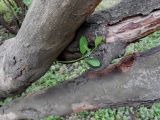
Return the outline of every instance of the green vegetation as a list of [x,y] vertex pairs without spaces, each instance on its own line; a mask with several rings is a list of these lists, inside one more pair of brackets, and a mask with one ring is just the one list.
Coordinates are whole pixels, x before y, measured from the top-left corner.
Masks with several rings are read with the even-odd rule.
[[[155,103],[150,107],[146,106],[142,106],[139,108],[135,110],[131,107],[123,107],[111,109],[110,108],[106,109],[100,109],[96,111],[85,111],[77,114],[73,114],[69,116],[63,117],[55,117],[51,116],[43,120],[130,120],[133,115],[133,113],[137,120],[160,120],[160,103]],[[126,49],[125,55],[128,54],[135,52],[141,51],[145,51],[146,50],[157,46],[160,45],[160,31],[157,31],[152,34],[145,37],[141,39],[137,42],[135,43],[131,43]],[[85,64],[86,66],[86,63],[81,61],[82,64],[81,65]],[[85,67],[85,69],[87,68],[89,67]],[[81,71],[83,71],[82,68]]]
[[[132,107],[122,107],[110,109],[110,108],[105,109],[101,109],[94,111],[84,111],[80,113],[67,116],[63,117],[59,116],[50,116],[42,120],[129,120],[133,117],[133,113],[137,120],[160,120],[160,103],[156,103],[151,106],[142,106],[137,109],[136,109]],[[27,89],[23,94],[18,96],[24,96],[29,93],[38,91],[42,89],[60,84],[61,81],[72,79],[78,76],[90,68],[89,67],[85,60],[80,60],[80,61],[72,63],[73,64],[64,64],[57,62],[53,63],[53,64],[47,73],[40,79],[34,83],[29,87]],[[158,31],[150,35],[139,40],[139,42],[133,43],[132,43],[126,48],[126,52],[125,55],[128,54],[139,51],[144,51],[153,47],[160,45],[160,31]],[[5,20],[10,21],[13,16],[11,15],[13,15],[3,2],[4,1],[0,0],[0,14],[4,14]],[[82,37],[80,42],[81,46],[80,45],[81,52],[84,56],[89,55],[93,49],[88,48],[87,42],[85,37]],[[3,40],[12,37],[13,35],[5,33],[3,28],[0,27],[0,40]],[[10,97],[5,100],[0,102],[1,105],[6,104],[13,100],[13,99],[17,97],[16,95],[15,97],[11,98]],[[101,42],[101,38],[97,38],[96,42],[95,43],[95,49]],[[30,5],[32,0],[23,0],[25,4],[29,6]],[[94,61],[91,60],[90,64],[99,66],[98,63],[97,59],[95,64]],[[109,5],[114,5],[116,4],[115,0],[111,1],[108,0],[108,4],[110,2],[111,4]],[[102,9],[107,2],[107,1],[100,5],[98,9]]]
[[5,32],[7,31],[1,26],[0,27],[0,41],[6,40],[6,39],[14,37],[14,35],[13,34],[9,34]]
[[123,0],[103,0],[100,4],[96,9],[97,10],[102,10],[106,8],[109,8],[116,5],[122,1]]
[[146,50],[157,46],[160,45],[160,31],[156,31],[158,32],[154,32],[154,33],[143,38],[138,42],[134,43],[131,43],[126,49],[126,53],[124,54],[128,54],[139,51],[145,51]]
[[48,72],[39,80],[31,85],[26,91],[25,94],[28,93],[37,91],[42,89],[45,88],[52,86],[54,86],[65,80],[71,79],[76,77],[78,76],[87,70],[89,67],[84,61],[83,59],[82,61],[73,63],[74,64],[63,64],[55,62]]
[[3,1],[4,0],[0,0],[0,14],[2,14],[4,18],[7,22],[10,22],[11,21],[13,16],[12,13],[8,8]]
[[160,118],[160,103],[155,103],[151,107],[143,106],[139,107],[141,108],[136,109],[132,107],[122,107],[110,109],[111,108],[105,109],[101,109],[94,111],[84,111],[80,113],[76,114],[73,114],[69,116],[64,117],[56,116],[51,116],[47,118],[43,119],[44,120],[132,120],[133,118],[137,120],[159,120]]
[[[123,107],[111,109],[101,109],[94,111],[85,111],[77,114],[73,114],[69,116],[62,117],[58,116],[50,116],[42,120],[129,120],[132,116],[134,113],[137,118],[137,120],[159,120],[160,118],[160,103],[156,103],[149,107],[141,106],[141,107],[135,110],[131,107]],[[48,72],[39,80],[34,83],[22,94],[23,96],[31,92],[35,92],[48,87],[53,86],[54,86],[65,80],[71,79],[76,77],[81,74],[89,68],[88,64],[83,60],[79,61],[72,64],[64,64],[55,62]],[[136,43],[132,43],[127,47],[125,55],[126,54],[127,54],[138,51],[144,51],[153,47],[160,45],[160,31],[158,31],[154,33],[141,39],[137,42]],[[7,98],[6,100],[1,102],[1,104],[6,104],[13,100],[15,98]],[[0,34],[3,39],[7,37],[11,37],[5,35],[1,29]]]
[[[153,106],[148,108],[148,107],[143,106],[138,109],[135,111],[133,111],[133,108],[124,107],[115,109],[100,109],[96,111],[90,111],[92,112],[86,111],[82,112],[78,114],[73,114],[69,116],[64,117],[56,116],[50,116],[44,119],[45,120],[127,120],[131,119],[131,114],[136,114],[137,118],[137,120],[159,120],[160,118],[160,103],[155,103]],[[34,83],[21,95],[24,95],[28,93],[37,91],[50,86],[54,86],[58,84],[62,81],[69,79],[74,78],[82,73],[87,69],[89,68],[86,62],[82,61],[66,65],[59,63],[54,63],[53,65],[50,69],[41,79]],[[160,39],[159,34],[160,32],[157,32],[145,38],[143,38],[140,42],[133,44],[130,45],[126,50],[126,54],[136,51],[142,51],[158,45],[160,45]],[[8,98],[2,103],[0,104],[8,103],[14,99],[12,98]]]
[[[141,39],[137,42],[135,43],[131,43],[131,44],[127,46],[125,53],[125,55],[130,54],[134,52],[142,52],[157,46],[160,45],[160,31],[156,31],[158,32],[155,32]],[[112,63],[114,63],[118,62],[121,58],[122,57],[118,58],[112,61]]]
[[[2,23],[3,27],[7,28],[8,31],[14,34],[16,34],[18,30],[19,30],[25,16],[27,12],[28,8],[31,3],[31,0],[18,0],[20,1],[12,0],[0,0],[0,15],[1,21],[3,21]],[[9,28],[11,29],[8,29]]]
[[82,57],[78,59],[70,61],[58,61],[58,62],[67,64],[69,63],[73,63],[77,62],[81,60],[83,60],[87,63],[93,67],[99,67],[101,65],[100,61],[96,58],[92,57],[91,54],[102,42],[103,41],[103,37],[101,36],[97,36],[95,40],[95,43],[94,48],[89,48],[88,45],[88,41],[86,37],[84,36],[83,35],[80,39],[79,48],[82,55]]
[[33,0],[23,0],[24,3],[28,6],[30,6],[32,1]]

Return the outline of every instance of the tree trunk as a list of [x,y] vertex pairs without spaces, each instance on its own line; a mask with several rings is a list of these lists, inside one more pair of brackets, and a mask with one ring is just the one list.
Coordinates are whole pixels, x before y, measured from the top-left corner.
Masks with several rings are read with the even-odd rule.
[[75,79],[70,81],[66,81],[55,87],[52,87],[48,89],[16,100],[7,106],[1,109],[1,114],[0,118],[2,119],[5,117],[17,119],[39,119],[44,117],[48,115],[64,115],[68,114],[72,112],[79,112],[85,110],[89,110],[106,107],[117,106],[132,105],[137,104],[135,105],[154,102],[160,99],[160,81],[159,83],[160,77],[160,60],[159,62],[160,56],[160,46],[152,49],[146,52],[132,54],[125,57],[118,63],[97,71],[92,70],[85,73],[79,77]]
[[1,45],[0,50],[1,51],[0,56],[0,99],[19,92],[24,91],[25,87],[29,85],[33,82],[38,79],[48,70],[52,63],[56,58],[71,41],[75,34],[75,32],[79,27],[85,20],[87,16],[88,16],[94,11],[95,7],[99,4],[101,0],[87,0],[89,1],[83,0],[34,0],[28,12],[20,30],[15,38],[5,41],[3,45]]

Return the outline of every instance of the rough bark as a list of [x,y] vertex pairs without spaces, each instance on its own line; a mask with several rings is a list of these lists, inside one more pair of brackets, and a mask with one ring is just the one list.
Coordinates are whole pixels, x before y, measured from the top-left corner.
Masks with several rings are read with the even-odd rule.
[[[137,34],[139,27],[141,29],[141,33],[138,34],[135,37],[131,36],[131,39],[137,40],[139,37],[143,37],[144,36],[146,31],[143,31],[143,19],[153,11],[160,9],[160,0],[114,0],[115,4],[114,4],[108,8],[103,9],[105,10],[95,12],[94,14],[87,18],[87,21],[83,24],[79,30],[75,39],[64,51],[59,57],[59,59],[64,60],[70,60],[75,59],[80,57],[81,55],[79,51],[79,40],[82,35],[86,36],[89,40],[90,46],[92,46],[96,36],[100,35],[101,36],[105,36],[107,42],[109,36],[108,33],[109,31],[109,34],[113,33],[112,29],[115,29],[117,24],[118,31],[119,30],[123,30],[119,28],[120,27],[125,27],[126,24],[126,30],[132,30],[134,31],[130,31],[131,34],[135,32],[135,30]],[[122,46],[116,43],[109,43],[109,45],[103,45],[107,47],[105,48],[107,49],[101,48],[101,50],[106,51],[108,51],[103,54],[107,54],[102,58],[106,58],[107,60],[105,61],[108,61],[110,57],[107,59],[107,55],[108,56],[112,56],[113,52],[109,52],[112,50],[114,51],[115,48],[120,46]],[[118,40],[119,39],[123,40],[123,39],[127,41],[126,39],[126,35],[124,35],[119,38],[119,35],[125,34],[126,34],[125,32],[127,32],[127,36],[128,39],[130,37],[128,33],[130,32],[125,31],[121,31],[123,32],[117,34],[120,34],[115,36],[114,37],[115,32],[111,38],[109,39],[113,38]],[[155,31],[157,29],[153,29],[147,32],[148,34]],[[120,21],[125,21],[125,23],[120,25],[118,25]],[[156,24],[156,20],[154,25],[159,25],[159,17]],[[117,58],[119,54],[123,54],[123,50],[116,55]],[[146,17],[149,21],[153,18],[150,15],[151,19]],[[126,43],[126,42],[122,43],[125,47]],[[131,19],[131,20],[127,22],[126,18],[127,19]],[[145,27],[144,30],[145,30],[149,29]],[[149,27],[149,24],[151,24],[146,22]],[[136,18],[140,18],[139,20]],[[115,47],[110,47],[113,46]]]
[[[158,11],[155,11],[146,16],[140,16],[132,17],[126,20],[124,20],[118,23],[119,24],[111,25],[106,27],[105,24],[101,25],[96,25],[86,26],[84,25],[82,29],[79,33],[86,32],[83,34],[89,38],[89,42],[91,47],[94,46],[95,33],[98,31],[101,35],[105,36],[105,41],[93,54],[93,56],[97,57],[102,60],[102,68],[110,64],[113,59],[117,58],[121,55],[123,55],[126,47],[129,43],[134,42],[140,38],[141,38],[155,31],[160,29],[160,10],[156,10]],[[81,53],[79,51],[79,41],[77,38],[59,57],[59,59],[67,60],[76,59],[79,57],[81,57]],[[80,36],[76,37],[79,38],[79,37]]]
[[151,1],[145,0],[112,0],[117,2],[108,8],[105,9],[100,11],[95,12],[91,17],[89,17],[87,21],[89,21],[93,23],[107,23],[111,25],[123,20],[129,17],[139,15],[145,15],[143,16],[150,14],[152,11],[160,9],[160,1],[158,0],[149,0]]
[[28,12],[20,30],[15,38],[5,41],[3,45],[1,45],[0,50],[0,99],[19,92],[23,91],[23,89],[34,81],[38,79],[48,70],[52,63],[65,47],[70,43],[74,36],[76,31],[79,27],[85,20],[87,16],[88,16],[94,11],[95,7],[99,4],[101,0],[43,0],[34,0]]
[[73,80],[67,81],[62,83],[58,86],[49,88],[49,89],[21,98],[17,99],[7,106],[1,109],[1,120],[5,116],[13,116],[18,119],[27,119],[25,118],[39,119],[45,116],[50,115],[64,115],[73,112],[79,112],[83,110],[89,110],[117,105],[129,105],[140,104],[148,102],[152,102],[156,101],[160,99],[160,81],[159,83],[160,77],[160,60],[159,62],[160,56],[160,46],[152,49],[148,51],[140,53],[135,53],[127,56],[122,59],[119,63],[111,65],[103,69],[96,71],[91,70],[85,73],[81,76]]

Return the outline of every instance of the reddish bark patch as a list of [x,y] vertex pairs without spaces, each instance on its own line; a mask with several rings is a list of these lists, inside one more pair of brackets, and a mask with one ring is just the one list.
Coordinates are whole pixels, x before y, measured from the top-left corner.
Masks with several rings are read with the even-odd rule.
[[127,72],[133,65],[135,61],[137,54],[138,53],[135,53],[125,56],[122,60],[121,59],[119,63],[115,64],[113,64],[104,68],[100,70],[94,71],[90,71],[87,73],[87,77],[91,79],[99,77],[101,77],[105,76],[114,71]]
[[139,23],[130,22],[132,23],[128,23],[127,25],[121,26],[123,27],[119,29],[117,33],[122,33],[126,31],[135,29],[143,26]]
[[129,57],[124,59],[125,60],[121,62],[117,67],[121,72],[128,72],[133,65],[135,60],[135,55],[134,54],[130,56]]
[[98,106],[97,105],[93,105],[89,103],[85,102],[81,103],[72,104],[72,108],[73,112],[77,113],[85,110],[92,110],[98,108]]

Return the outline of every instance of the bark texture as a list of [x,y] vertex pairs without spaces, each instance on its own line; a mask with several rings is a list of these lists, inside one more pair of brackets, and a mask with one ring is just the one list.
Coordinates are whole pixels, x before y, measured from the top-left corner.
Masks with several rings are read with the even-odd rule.
[[[113,59],[114,57],[111,57],[114,51],[118,52],[117,53],[116,57],[118,57],[118,55],[123,54],[123,51],[119,51],[114,50],[116,47],[125,46],[130,41],[129,39],[133,40],[137,40],[137,39],[155,31],[156,30],[160,28],[158,27],[156,28],[157,25],[159,25],[159,18],[155,18],[157,19],[150,25],[155,24],[152,26],[152,30],[149,30],[148,28],[152,19],[155,16],[148,16],[149,18],[145,17],[148,15],[153,11],[158,10],[160,9],[160,0],[149,0],[151,1],[145,0],[114,0],[114,4],[108,8],[105,9],[94,13],[89,17],[88,17],[86,21],[81,27],[79,30],[75,39],[64,51],[59,57],[59,59],[66,60],[70,60],[75,59],[80,57],[81,55],[79,51],[79,40],[82,35],[86,36],[89,40],[90,46],[93,46],[94,41],[96,36],[101,35],[99,36],[104,36],[106,37],[106,41],[108,41],[108,39],[116,39],[117,41],[111,43],[107,42],[108,45],[103,45],[103,49],[102,47],[100,51],[107,51],[99,54],[107,61],[112,61],[108,59]],[[120,41],[121,41],[120,44],[116,44]],[[120,25],[119,24],[120,21],[122,21]],[[123,29],[120,28],[123,27]],[[126,20],[129,19],[131,20]],[[144,24],[144,29],[143,27]],[[131,36],[129,35],[132,34]],[[128,42],[126,41],[129,40]]]
[[88,22],[89,21],[93,23],[106,23],[106,20],[108,24],[114,24],[122,20],[132,16],[140,15],[144,15],[144,16],[149,14],[153,11],[159,9],[160,9],[160,1],[158,0],[149,0],[151,1],[145,0],[112,0],[117,2],[111,6],[103,10],[95,12],[92,16],[88,18]]
[[73,80],[64,82],[58,86],[50,88],[23,98],[19,98],[7,106],[1,109],[1,119],[7,116],[13,116],[17,119],[22,119],[31,118],[37,120],[47,115],[64,115],[73,112],[79,112],[83,110],[89,110],[117,105],[128,105],[141,104],[147,102],[153,102],[159,100],[160,96],[160,81],[159,83],[160,77],[160,60],[159,62],[160,56],[160,46],[157,47],[145,52],[132,54],[125,57],[117,64],[111,65],[103,69],[96,71],[91,70],[79,77]]
[[[79,33],[85,32],[85,36],[88,36],[89,40],[90,46],[94,46],[94,41],[96,34],[97,31],[102,33],[99,34],[105,36],[105,41],[97,50],[93,52],[93,56],[98,58],[102,60],[100,61],[103,63],[101,68],[105,67],[110,64],[112,60],[124,54],[125,49],[128,44],[132,42],[136,42],[138,39],[143,37],[155,31],[160,29],[160,10],[157,10],[153,12],[146,16],[140,16],[132,17],[128,19],[122,21],[117,24],[108,26],[102,25],[97,25],[97,23],[95,28],[94,24],[90,26],[85,26]],[[60,59],[67,60],[76,59],[79,57],[81,57],[81,53],[79,51],[79,41],[77,38],[59,57]]]
[[95,7],[99,4],[101,0],[43,0],[34,0],[23,23],[21,28],[16,37],[12,39],[6,41],[0,48],[0,99],[19,92],[23,91],[23,89],[34,81],[40,78],[48,69],[56,58],[71,41],[75,35],[75,32],[79,27],[85,20],[87,16],[88,16],[94,11]]

